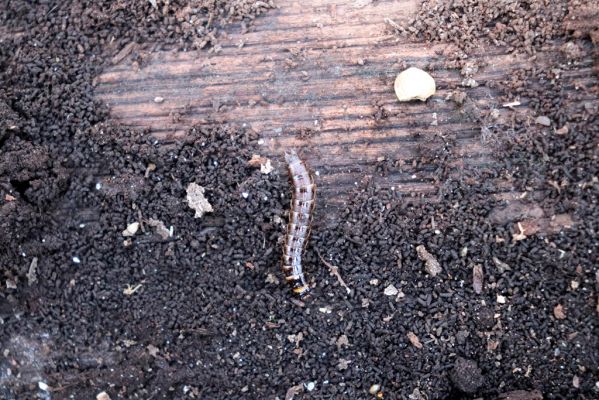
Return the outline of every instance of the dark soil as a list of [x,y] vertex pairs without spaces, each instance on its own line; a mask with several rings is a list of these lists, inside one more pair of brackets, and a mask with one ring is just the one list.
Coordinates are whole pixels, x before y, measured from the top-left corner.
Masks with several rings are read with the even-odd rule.
[[[573,43],[578,52],[562,51],[550,62],[514,73],[512,80],[498,83],[508,102],[519,96],[536,116],[548,116],[552,126],[543,126],[516,112],[509,123],[486,127],[497,142],[497,168],[465,169],[460,176],[447,175],[449,157],[422,151],[421,162],[438,167],[439,202],[432,204],[375,185],[394,164],[372,166],[378,176],[357,190],[332,224],[323,222],[318,207],[305,262],[306,273],[314,287],[312,297],[303,303],[293,299],[278,267],[290,190],[282,165],[268,175],[248,165],[257,136],[236,127],[190,128],[187,139],[169,144],[109,121],[107,110],[93,100],[93,77],[123,51],[139,52],[139,62],[151,47],[201,48],[218,52],[218,30],[233,22],[235,29],[251,29],[251,19],[266,8],[235,1],[169,2],[134,1],[5,2],[0,13],[0,269],[0,395],[7,399],[90,398],[105,390],[112,399],[253,398],[369,398],[371,385],[380,385],[380,395],[390,399],[510,398],[599,399],[598,271],[599,189],[597,81],[585,75],[585,90],[573,91],[572,87],[590,67],[593,45],[588,35],[572,37],[554,27],[568,11],[541,1],[517,2],[502,12],[485,3],[467,2],[466,16],[476,38],[500,39],[516,50]],[[498,181],[508,182],[511,191],[528,193],[522,202],[548,219],[547,226],[531,234],[526,221],[495,222],[493,216],[508,205],[495,197]],[[185,201],[186,187],[192,181],[204,187],[214,211],[197,220]],[[492,36],[482,27],[514,17],[528,19],[532,21],[502,35]],[[422,244],[443,270],[433,278],[415,248]],[[483,267],[482,291],[474,290],[473,269]],[[128,239],[121,232],[134,221],[142,227]],[[431,28],[446,23],[425,15],[421,23]],[[554,222],[568,214],[572,229]],[[335,265],[350,294],[330,271]],[[165,234],[155,221],[161,221],[173,234]],[[374,119],[394,118],[383,110]],[[516,222],[525,223],[524,238]]]

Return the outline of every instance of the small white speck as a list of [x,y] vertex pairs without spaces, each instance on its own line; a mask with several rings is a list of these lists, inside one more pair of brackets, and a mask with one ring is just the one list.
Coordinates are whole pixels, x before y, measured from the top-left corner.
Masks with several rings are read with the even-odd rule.
[[309,382],[305,384],[305,387],[307,391],[311,391],[314,390],[316,384],[314,383],[316,382]]
[[165,98],[158,96],[154,98],[154,102],[157,103],[161,103],[165,100],[163,99]]
[[86,225],[82,223],[82,224],[79,225],[79,228],[84,228]]
[[49,387],[45,382],[39,381],[38,384],[39,389],[43,391],[48,391]]
[[259,144],[257,145],[263,145],[264,144],[264,140],[263,139],[259,139],[257,143]]
[[268,197],[266,196],[264,196],[264,201],[267,201],[268,199]]
[[316,176],[320,176],[320,175],[319,171],[316,171],[315,174]]
[[79,257],[75,256],[72,259],[73,262],[77,264],[79,264],[81,261]]
[[505,296],[499,295],[497,295],[497,303],[501,304],[505,304],[506,303],[506,299]]
[[213,164],[214,166],[218,166],[218,162],[216,161],[214,161]]
[[97,184],[96,182],[95,188],[96,190],[100,190],[102,187],[102,185],[99,181]]
[[245,192],[242,192],[241,194],[243,198],[247,199],[249,197],[249,193]]
[[394,191],[395,189],[395,187],[391,187],[391,190]]
[[412,179],[416,179],[417,177],[415,174],[411,176]]

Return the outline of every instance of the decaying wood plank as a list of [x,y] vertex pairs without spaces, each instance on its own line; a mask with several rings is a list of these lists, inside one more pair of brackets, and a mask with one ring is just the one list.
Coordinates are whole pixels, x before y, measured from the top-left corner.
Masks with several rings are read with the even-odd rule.
[[[449,166],[458,173],[465,165],[485,167],[492,165],[494,148],[481,134],[480,124],[449,99],[455,89],[463,90],[479,109],[496,109],[500,121],[511,113],[526,110],[526,100],[516,111],[500,106],[497,91],[484,85],[464,89],[459,71],[442,68],[447,45],[426,45],[399,38],[390,32],[386,17],[403,27],[419,6],[417,0],[393,1],[357,1],[326,0],[286,1],[277,1],[278,8],[256,20],[252,31],[242,34],[235,27],[219,40],[222,49],[218,52],[159,52],[150,54],[145,66],[136,69],[127,60],[106,70],[98,79],[97,96],[110,106],[114,117],[131,126],[149,128],[157,138],[177,140],[192,124],[231,123],[250,128],[260,133],[263,139],[261,154],[278,161],[286,148],[296,147],[318,175],[320,198],[324,205],[334,205],[344,201],[349,190],[370,177],[375,177],[380,185],[406,195],[436,192],[437,171],[434,162],[413,167],[413,162],[424,153],[443,151],[448,135],[452,138]],[[393,82],[397,73],[410,65],[429,70],[437,81],[437,94],[426,102],[399,103],[394,96]],[[524,57],[506,54],[497,49],[491,49],[483,54],[486,65],[472,76],[477,82],[500,81],[513,70],[529,62]],[[384,159],[398,166],[382,178],[376,174],[376,167]],[[160,96],[164,101],[154,102]]]

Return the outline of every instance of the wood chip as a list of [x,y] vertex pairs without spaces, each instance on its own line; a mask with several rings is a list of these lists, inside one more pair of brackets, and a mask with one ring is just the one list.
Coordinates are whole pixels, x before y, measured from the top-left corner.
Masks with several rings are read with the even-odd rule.
[[188,186],[186,190],[187,192],[186,199],[188,203],[189,207],[195,210],[195,214],[194,218],[201,218],[205,213],[213,211],[212,205],[208,202],[204,195],[205,188],[196,184],[192,182]]
[[151,226],[155,229],[155,233],[157,234],[164,240],[168,239],[171,235],[171,234],[170,230],[166,228],[165,224],[161,221],[150,218],[147,222],[147,224]]
[[417,335],[416,336],[413,332],[409,332],[408,331],[407,336],[409,340],[413,346],[419,349],[422,349],[423,346],[420,341]]
[[517,226],[519,232],[512,235],[512,240],[514,241],[518,241],[526,239],[527,237],[525,234],[525,230],[523,227],[521,222],[519,222],[518,221]]
[[38,258],[34,257],[31,262],[29,269],[26,275],[28,280],[28,285],[30,286],[36,283],[37,281],[37,274]]
[[562,320],[566,318],[566,315],[563,306],[560,304],[559,304],[554,307],[553,312],[556,319]]
[[303,392],[303,385],[301,384],[299,385],[293,386],[288,389],[285,396],[285,400],[291,400],[295,397],[294,396],[299,394]]
[[344,346],[349,347],[349,342],[348,338],[345,334],[343,335],[342,335],[337,339],[335,343],[339,350],[342,346]]
[[279,282],[278,278],[273,274],[272,273],[268,273],[265,282],[267,283],[278,284]]
[[507,263],[503,262],[496,257],[493,257],[492,259],[494,263],[497,267],[500,273],[504,273],[506,271],[511,270],[511,268]]
[[473,288],[476,294],[481,294],[483,289],[483,285],[484,279],[482,266],[480,264],[476,264],[473,268]]
[[155,346],[151,344],[146,347],[146,350],[147,348],[149,354],[153,357],[157,357],[159,352],[159,349]]
[[317,250],[317,253],[322,262],[329,268],[329,271],[330,275],[335,276],[337,279],[338,283],[346,289],[347,294],[351,294],[351,290],[342,278],[339,272],[339,268],[327,262],[321,255]]
[[346,370],[349,366],[349,364],[353,361],[349,360],[340,358],[338,362],[337,367],[340,370]]
[[129,55],[132,51],[136,44],[135,42],[130,42],[121,49],[111,60],[112,64],[117,64],[120,62]]
[[127,284],[127,287],[123,290],[123,294],[129,296],[133,294],[137,291],[143,286],[140,284],[133,286],[129,284]]
[[442,272],[442,268],[437,260],[432,254],[428,252],[424,245],[420,245],[416,247],[417,254],[420,260],[424,261],[425,265],[425,269],[427,273],[433,277],[435,277],[438,273]]

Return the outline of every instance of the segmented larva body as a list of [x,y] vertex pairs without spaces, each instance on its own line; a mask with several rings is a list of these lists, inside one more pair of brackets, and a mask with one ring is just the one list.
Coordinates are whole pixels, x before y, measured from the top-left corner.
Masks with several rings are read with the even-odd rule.
[[309,288],[305,280],[302,268],[302,253],[307,243],[315,202],[315,195],[316,187],[312,176],[308,170],[305,164],[299,157],[295,151],[292,150],[285,153],[285,159],[288,165],[288,171],[292,182],[293,192],[291,203],[289,221],[283,253],[282,267],[286,279],[291,285],[294,293],[302,297],[308,294]]

